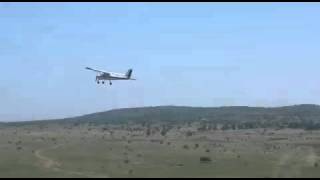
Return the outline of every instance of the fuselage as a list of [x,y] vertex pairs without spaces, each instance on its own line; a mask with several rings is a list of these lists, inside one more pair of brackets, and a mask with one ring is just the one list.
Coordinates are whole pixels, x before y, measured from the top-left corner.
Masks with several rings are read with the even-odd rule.
[[129,78],[124,74],[119,73],[115,73],[109,72],[111,73],[104,73],[100,75],[96,76],[97,80],[128,80],[131,78]]

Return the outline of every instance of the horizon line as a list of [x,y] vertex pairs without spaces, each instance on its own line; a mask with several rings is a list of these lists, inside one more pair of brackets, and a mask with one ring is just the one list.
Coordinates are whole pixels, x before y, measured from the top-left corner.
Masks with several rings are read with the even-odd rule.
[[258,108],[281,108],[285,107],[302,106],[306,105],[313,106],[320,106],[319,104],[291,104],[293,105],[274,106],[250,106],[246,105],[222,106],[197,106],[177,105],[163,105],[145,106],[129,107],[119,108],[115,108],[103,111],[94,112],[86,114],[70,116],[69,117],[57,118],[40,119],[30,120],[20,120],[4,121],[0,121],[0,123],[10,123],[29,122],[50,121],[59,120],[70,119],[85,116],[94,114],[99,113],[109,112],[112,111],[129,109],[148,108],[167,107],[179,107],[198,108],[215,108],[234,107],[239,107]]

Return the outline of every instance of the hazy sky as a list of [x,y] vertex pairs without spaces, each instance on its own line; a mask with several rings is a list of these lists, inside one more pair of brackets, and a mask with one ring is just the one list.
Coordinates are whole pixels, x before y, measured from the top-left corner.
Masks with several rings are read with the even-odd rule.
[[[315,3],[0,3],[0,121],[7,121],[65,117],[124,107],[167,105],[212,106],[237,105],[262,106],[278,106],[305,103],[320,103],[320,3]],[[138,81],[114,81],[112,86],[95,84],[95,73],[85,70],[85,66],[118,72],[124,72],[133,67],[133,76]]]

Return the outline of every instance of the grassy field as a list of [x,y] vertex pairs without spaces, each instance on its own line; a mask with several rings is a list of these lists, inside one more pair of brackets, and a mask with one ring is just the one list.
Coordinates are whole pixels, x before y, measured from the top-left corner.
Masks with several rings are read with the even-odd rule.
[[[2,127],[0,131],[0,177],[320,177],[320,157],[320,131],[290,130],[286,129],[276,130],[267,129],[197,132],[192,136],[188,137],[180,130],[172,130],[165,136],[155,134],[147,137],[144,132],[115,129],[111,133],[98,126],[94,127],[88,126],[65,127],[56,125],[49,126],[45,128],[33,125],[17,127]],[[212,160],[208,162],[200,162],[201,156]]]

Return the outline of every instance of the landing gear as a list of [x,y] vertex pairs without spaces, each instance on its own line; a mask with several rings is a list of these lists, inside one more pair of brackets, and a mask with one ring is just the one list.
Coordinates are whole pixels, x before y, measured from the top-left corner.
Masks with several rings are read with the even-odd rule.
[[96,83],[99,84],[100,84],[100,82],[98,78],[98,76],[96,76]]
[[[106,81],[108,81],[107,79],[99,78],[97,75],[96,79],[96,83],[99,84],[100,84],[101,81],[101,84],[106,84]],[[112,85],[111,79],[110,81],[109,79],[109,85]]]

